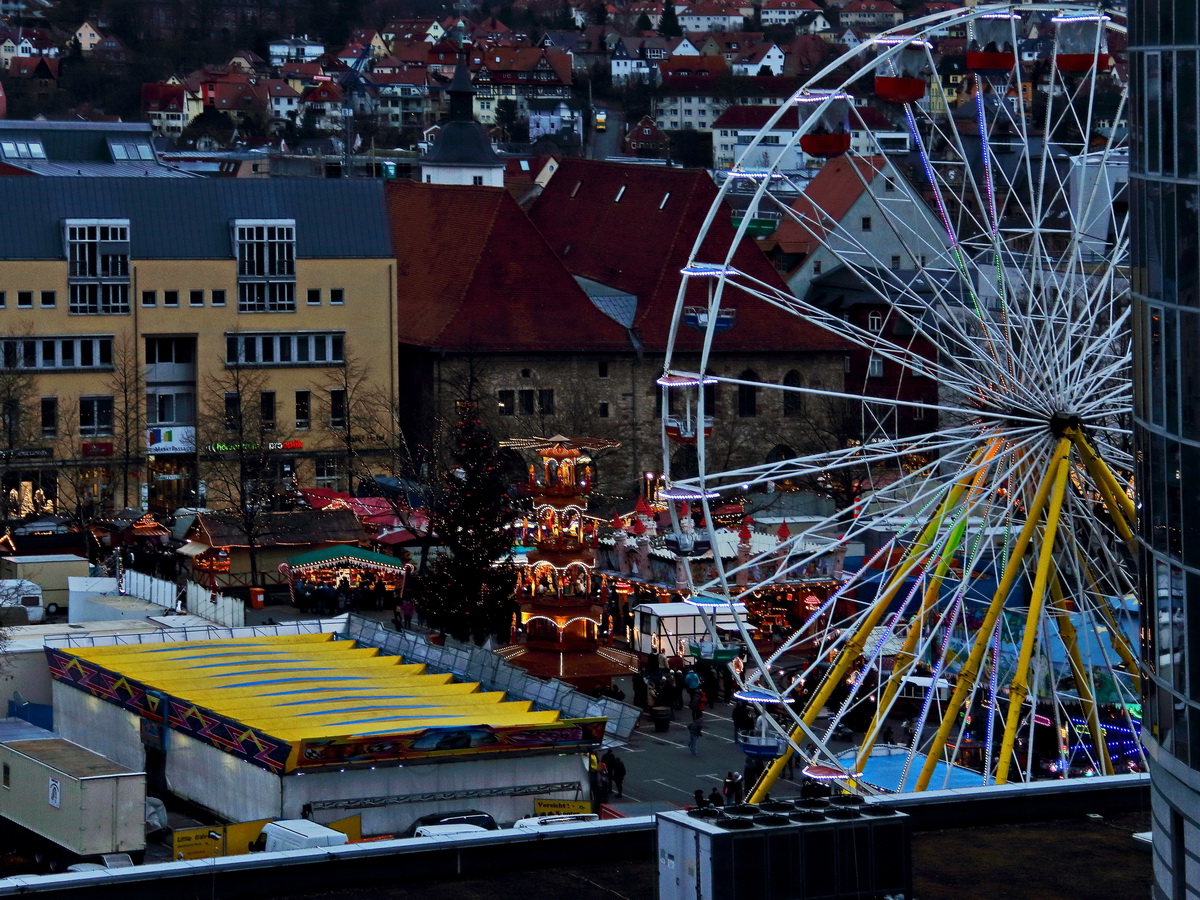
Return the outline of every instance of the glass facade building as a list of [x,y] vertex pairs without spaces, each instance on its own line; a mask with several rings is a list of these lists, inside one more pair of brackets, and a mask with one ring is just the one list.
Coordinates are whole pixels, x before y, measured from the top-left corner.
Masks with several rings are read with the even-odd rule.
[[1143,654],[1146,672],[1142,731],[1151,765],[1153,807],[1155,896],[1164,900],[1200,897],[1200,185],[1197,102],[1200,41],[1198,0],[1137,0],[1130,8],[1131,146],[1131,279],[1133,292],[1134,422],[1139,532]]

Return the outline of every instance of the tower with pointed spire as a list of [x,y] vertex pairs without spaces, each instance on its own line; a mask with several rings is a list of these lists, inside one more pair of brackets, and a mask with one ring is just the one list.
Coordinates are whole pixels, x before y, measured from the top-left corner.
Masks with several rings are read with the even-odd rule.
[[471,83],[466,50],[460,50],[453,78],[447,92],[450,98],[450,113],[426,155],[420,159],[420,181],[433,184],[466,185],[504,187],[504,163],[496,153],[486,129],[475,120],[473,108],[475,89]]

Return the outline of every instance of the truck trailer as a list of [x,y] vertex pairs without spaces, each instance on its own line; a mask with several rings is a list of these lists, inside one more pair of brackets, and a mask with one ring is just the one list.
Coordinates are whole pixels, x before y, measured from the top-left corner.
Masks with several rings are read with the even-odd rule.
[[145,850],[145,773],[133,771],[83,747],[20,720],[1,719],[0,730],[0,824],[33,852],[55,871],[82,860],[97,861],[106,854],[125,853],[139,861]]

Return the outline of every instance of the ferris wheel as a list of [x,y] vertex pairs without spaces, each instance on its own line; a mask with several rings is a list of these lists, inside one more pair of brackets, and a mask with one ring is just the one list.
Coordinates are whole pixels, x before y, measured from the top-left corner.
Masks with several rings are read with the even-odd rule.
[[[717,548],[714,512],[746,500],[758,530],[773,513],[763,505],[793,486],[817,496],[825,508],[780,528],[776,546],[756,549],[746,521],[736,559],[716,553],[712,571],[691,577],[690,602],[717,613],[755,607],[755,600],[789,586],[805,598],[770,644],[739,615],[748,658],[738,696],[760,708],[782,751],[751,795],[761,800],[794,754],[808,773],[856,789],[914,790],[1132,771],[1143,767],[1134,596],[1130,346],[1125,185],[1128,168],[1122,23],[1094,8],[1033,4],[957,8],[884,32],[826,66],[780,108],[731,167],[683,275],[663,377],[665,491],[674,525],[701,513]],[[850,364],[843,384],[790,375],[772,383],[721,372],[721,333],[753,304],[767,304],[840,337]],[[850,422],[831,439],[829,429],[799,429],[793,444],[731,468],[713,430],[718,394],[753,397],[765,415]],[[773,257],[787,287],[749,276],[734,265],[736,246],[753,235]],[[741,217],[733,244],[713,254],[707,229],[727,204]],[[814,566],[846,561],[823,595],[803,591]],[[703,331],[703,350],[683,352],[683,331]]]

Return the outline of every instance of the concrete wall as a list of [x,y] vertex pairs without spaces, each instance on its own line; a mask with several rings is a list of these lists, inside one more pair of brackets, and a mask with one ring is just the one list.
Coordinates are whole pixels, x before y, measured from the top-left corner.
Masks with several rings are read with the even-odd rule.
[[572,754],[492,759],[464,759],[460,761],[425,765],[381,766],[377,769],[287,776],[283,780],[283,818],[300,817],[306,804],[314,803],[313,818],[326,823],[355,812],[361,813],[363,834],[399,833],[418,817],[431,813],[475,808],[490,813],[498,822],[505,823],[534,813],[534,794],[506,795],[505,790],[562,782],[578,783],[578,791],[537,793],[540,797],[566,799],[589,797],[585,757]]

